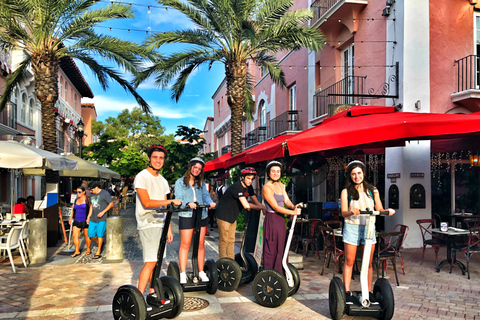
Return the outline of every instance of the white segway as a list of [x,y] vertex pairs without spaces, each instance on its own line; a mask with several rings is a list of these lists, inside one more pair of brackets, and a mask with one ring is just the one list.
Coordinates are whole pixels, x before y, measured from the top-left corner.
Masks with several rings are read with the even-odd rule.
[[342,318],[344,314],[351,316],[371,317],[385,320],[389,320],[393,317],[394,309],[394,298],[393,291],[389,282],[384,278],[377,279],[373,288],[373,295],[369,295],[368,278],[368,273],[369,261],[371,254],[371,249],[375,235],[374,233],[375,219],[378,214],[384,216],[389,215],[389,211],[359,211],[363,215],[368,215],[367,230],[367,235],[364,248],[360,278],[361,286],[361,291],[352,291],[352,295],[347,296],[343,282],[340,278],[334,277],[330,283],[329,288],[329,302],[330,314],[334,320],[338,320]]
[[[265,269],[259,272],[255,277],[252,284],[252,291],[256,301],[262,306],[274,308],[282,305],[286,301],[287,297],[295,294],[299,289],[301,280],[297,269],[291,264],[287,264],[288,253],[291,243],[297,217],[298,216],[294,215],[287,239],[282,261],[282,265],[286,276],[275,270],[271,269]],[[306,208],[307,204],[299,204],[297,208]]]

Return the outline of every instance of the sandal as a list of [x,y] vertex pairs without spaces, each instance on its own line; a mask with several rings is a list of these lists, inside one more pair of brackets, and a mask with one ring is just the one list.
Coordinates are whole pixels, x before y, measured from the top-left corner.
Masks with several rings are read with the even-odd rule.
[[71,258],[76,258],[74,257],[80,256],[81,253],[75,253],[71,255]]
[[92,259],[97,259],[101,258],[101,255],[97,254],[95,254]]

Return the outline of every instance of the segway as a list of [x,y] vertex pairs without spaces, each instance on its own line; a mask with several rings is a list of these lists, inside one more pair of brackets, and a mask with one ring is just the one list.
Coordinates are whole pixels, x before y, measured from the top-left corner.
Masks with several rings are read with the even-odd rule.
[[[218,286],[218,276],[215,262],[212,258],[205,261],[204,267],[204,271],[209,279],[209,282],[202,282],[199,277],[198,266],[198,251],[201,227],[200,227],[202,211],[203,208],[209,207],[205,205],[199,205],[198,202],[196,208],[193,212],[193,217],[195,220],[195,229],[193,238],[192,263],[193,272],[187,272],[187,284],[180,284],[184,292],[199,291],[205,291],[210,294],[214,294],[217,290]],[[168,266],[167,273],[179,282],[180,276],[180,270],[177,262],[171,261]]]
[[384,216],[389,215],[389,211],[360,211],[360,214],[368,215],[367,230],[367,235],[364,248],[360,278],[361,286],[361,291],[352,291],[352,295],[347,296],[343,282],[340,278],[334,277],[330,283],[329,288],[329,303],[330,313],[333,319],[337,320],[342,318],[344,314],[351,316],[373,317],[384,320],[388,320],[393,317],[394,309],[394,298],[393,291],[389,282],[384,278],[377,279],[374,285],[373,291],[373,295],[369,295],[368,280],[368,270],[374,234],[375,216],[379,215]]
[[[287,264],[288,253],[291,243],[297,217],[298,216],[294,215],[289,231],[282,261],[282,265],[286,276],[275,270],[271,269],[264,269],[255,276],[252,285],[252,291],[256,300],[260,305],[273,308],[281,306],[286,301],[287,297],[294,295],[298,290],[300,286],[300,277],[297,269],[291,264]],[[307,204],[299,204],[296,208],[306,208]]]
[[218,276],[218,289],[222,291],[233,291],[237,289],[240,284],[250,283],[258,272],[258,266],[254,257],[245,251],[245,242],[249,224],[247,221],[242,238],[240,253],[235,255],[235,260],[228,258],[222,258],[216,261],[216,265]]
[[132,320],[158,319],[165,318],[175,318],[182,312],[184,304],[184,297],[181,285],[177,280],[170,276],[159,277],[166,244],[167,235],[171,219],[173,212],[186,211],[178,206],[174,206],[173,202],[164,209],[156,210],[160,213],[166,212],[166,215],[157,256],[157,262],[154,269],[150,286],[155,289],[156,297],[150,295],[147,299],[150,308],[147,309],[146,302],[143,295],[135,286],[129,285],[121,286],[117,291],[114,297],[112,305],[113,316],[115,320],[125,319]]

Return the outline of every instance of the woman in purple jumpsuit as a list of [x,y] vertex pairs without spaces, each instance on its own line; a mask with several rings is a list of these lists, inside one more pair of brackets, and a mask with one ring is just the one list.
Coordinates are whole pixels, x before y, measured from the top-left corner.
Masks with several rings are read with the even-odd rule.
[[272,161],[267,164],[266,170],[268,181],[263,187],[262,194],[267,210],[264,222],[263,231],[264,238],[263,249],[263,264],[265,269],[274,269],[283,274],[282,261],[286,243],[286,228],[284,214],[292,215],[296,215],[300,214],[300,210],[290,200],[285,189],[285,185],[279,181],[282,173],[282,164],[277,161]]

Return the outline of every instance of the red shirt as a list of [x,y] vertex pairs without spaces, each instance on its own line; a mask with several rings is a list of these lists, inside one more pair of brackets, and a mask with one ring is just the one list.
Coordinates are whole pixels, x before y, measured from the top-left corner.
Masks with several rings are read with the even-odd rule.
[[25,205],[24,205],[20,203],[21,204],[17,204],[13,206],[12,213],[17,214],[26,213],[26,209]]

